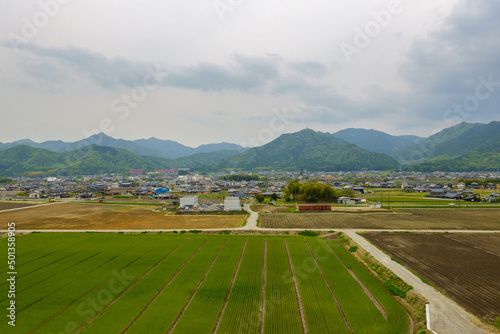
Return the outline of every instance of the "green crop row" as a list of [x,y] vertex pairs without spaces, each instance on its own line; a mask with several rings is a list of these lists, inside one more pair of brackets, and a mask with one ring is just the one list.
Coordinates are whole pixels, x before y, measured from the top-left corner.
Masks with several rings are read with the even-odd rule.
[[219,325],[218,333],[259,333],[261,296],[262,289],[263,269],[263,259],[264,239],[249,239],[246,244],[245,251],[232,291],[225,310]]

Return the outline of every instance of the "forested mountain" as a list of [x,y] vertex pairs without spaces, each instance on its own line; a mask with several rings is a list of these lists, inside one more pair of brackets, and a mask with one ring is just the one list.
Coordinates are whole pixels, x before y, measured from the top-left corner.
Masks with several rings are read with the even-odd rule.
[[421,137],[410,135],[393,136],[383,132],[375,130],[349,128],[333,133],[333,136],[342,139],[347,142],[354,144],[368,151],[375,152],[384,153],[388,155],[393,156],[404,149],[414,145],[425,139]]
[[234,168],[249,169],[271,169],[294,170],[302,169],[331,171],[340,170],[360,170],[364,169],[383,170],[397,168],[397,161],[385,154],[366,151],[355,145],[348,143],[329,134],[306,129],[296,133],[286,134],[263,146],[249,149],[236,156],[225,159],[212,166],[212,169]]

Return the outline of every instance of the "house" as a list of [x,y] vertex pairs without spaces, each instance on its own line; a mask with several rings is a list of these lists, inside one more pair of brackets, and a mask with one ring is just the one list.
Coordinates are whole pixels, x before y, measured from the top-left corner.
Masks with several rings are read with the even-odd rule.
[[227,211],[241,211],[241,208],[240,201],[239,197],[233,196],[229,196],[224,199],[224,209]]
[[28,197],[34,199],[39,199],[40,197],[40,191],[38,190],[34,190],[36,191],[31,191],[33,192],[29,193]]
[[198,196],[185,196],[180,198],[180,206],[183,207],[197,207],[198,205]]

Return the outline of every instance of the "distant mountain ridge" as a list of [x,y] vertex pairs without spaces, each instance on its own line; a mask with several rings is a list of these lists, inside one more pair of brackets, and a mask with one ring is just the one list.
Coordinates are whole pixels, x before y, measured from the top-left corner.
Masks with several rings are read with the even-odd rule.
[[[113,172],[119,170],[137,169],[193,168],[199,171],[212,171],[225,169],[254,170],[276,169],[281,170],[296,170],[305,169],[313,171],[388,170],[393,169],[423,171],[493,171],[500,167],[500,122],[494,121],[487,124],[477,123],[461,123],[445,129],[425,139],[415,136],[392,136],[376,130],[346,129],[333,134],[318,132],[308,129],[283,135],[263,146],[247,149],[235,144],[225,143],[202,145],[196,148],[188,147],[174,141],[151,138],[132,141],[112,138],[102,133],[76,142],[51,141],[36,143],[28,139],[0,145],[0,175],[11,175],[33,171],[56,171],[68,173],[91,173],[95,171]],[[78,156],[80,161],[67,162]],[[177,158],[173,159],[166,158],[167,153]],[[418,144],[407,147],[413,141]],[[388,154],[381,151],[391,152],[392,158]]]
[[187,157],[178,158],[173,160],[159,157],[139,155],[124,149],[92,144],[74,150],[63,152],[54,152],[49,150],[23,145],[15,146],[0,152],[0,175],[16,175],[37,172],[56,174],[80,175],[101,173],[122,172],[127,172],[131,169],[143,169],[147,171],[177,168],[193,168],[203,165],[215,163],[227,157],[238,154],[238,151],[224,150],[207,153],[200,153]]
[[173,159],[188,156],[199,153],[209,153],[221,150],[233,150],[240,151],[245,149],[241,146],[236,144],[225,143],[207,144],[194,148],[169,140],[163,140],[155,138],[134,140],[134,141],[113,138],[103,133],[100,133],[75,142],[66,142],[59,140],[47,141],[40,143],[36,143],[29,139],[25,139],[5,144],[0,143],[0,151],[16,146],[23,145],[45,149],[55,152],[65,152],[91,145],[105,146],[110,147],[123,149],[140,155],[166,158]]
[[356,145],[368,151],[375,152],[384,153],[393,157],[399,152],[424,140],[426,138],[410,135],[393,136],[383,132],[371,129],[371,130],[354,128],[348,128],[332,134],[334,136]]

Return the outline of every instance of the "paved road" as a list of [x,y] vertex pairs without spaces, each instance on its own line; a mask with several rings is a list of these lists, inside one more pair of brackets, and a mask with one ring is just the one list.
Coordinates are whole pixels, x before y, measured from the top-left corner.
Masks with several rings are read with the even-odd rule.
[[424,283],[415,275],[403,266],[391,260],[389,256],[385,254],[362,237],[352,230],[345,231],[346,236],[347,235],[384,265],[409,284],[413,286],[415,291],[423,295],[429,301],[430,313],[430,329],[440,334],[465,334],[485,333],[487,332],[477,327],[471,320],[473,317],[454,302],[430,286]]
[[244,208],[249,214],[250,212],[250,216],[247,220],[247,221],[246,225],[238,229],[248,230],[259,229],[261,229],[261,228],[257,226],[258,214],[257,212],[252,211],[250,207],[251,203],[249,204],[244,204]]

